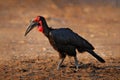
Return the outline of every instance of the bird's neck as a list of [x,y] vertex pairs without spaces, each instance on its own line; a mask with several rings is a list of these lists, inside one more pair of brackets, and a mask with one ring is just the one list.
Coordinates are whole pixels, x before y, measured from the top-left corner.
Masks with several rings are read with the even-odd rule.
[[43,21],[43,26],[42,24],[43,28],[43,34],[47,37],[49,37],[49,32],[53,29],[49,27],[48,26],[46,21]]

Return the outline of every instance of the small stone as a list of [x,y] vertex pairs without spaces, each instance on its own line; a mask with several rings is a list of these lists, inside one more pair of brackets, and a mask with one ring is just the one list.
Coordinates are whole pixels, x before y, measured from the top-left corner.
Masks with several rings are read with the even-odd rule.
[[46,51],[48,49],[44,48],[43,47],[43,51]]
[[92,38],[96,36],[92,34],[89,36],[92,37]]
[[21,44],[25,43],[26,42],[22,40],[18,42],[20,43]]

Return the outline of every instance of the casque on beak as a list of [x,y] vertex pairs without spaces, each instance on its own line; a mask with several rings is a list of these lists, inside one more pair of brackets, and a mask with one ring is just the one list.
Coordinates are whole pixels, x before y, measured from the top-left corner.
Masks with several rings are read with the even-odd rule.
[[25,35],[23,36],[25,36],[35,27],[40,23],[33,21],[31,21],[31,22],[27,29],[26,30]]

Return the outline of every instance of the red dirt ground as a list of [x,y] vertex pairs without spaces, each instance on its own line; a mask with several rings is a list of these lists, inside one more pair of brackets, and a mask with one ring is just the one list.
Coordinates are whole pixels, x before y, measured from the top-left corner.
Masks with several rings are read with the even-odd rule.
[[[110,5],[101,5],[103,4],[95,5],[90,5],[86,4],[78,5],[80,4],[73,1],[73,3],[68,3],[64,1],[63,0],[60,4],[58,0],[39,1],[41,0],[28,0],[24,1],[20,0],[3,0],[5,1],[0,1],[0,17],[1,15],[0,24],[0,80],[120,80],[120,25],[120,8]],[[94,45],[96,49],[95,50],[98,54],[106,60],[105,64],[100,63],[89,54],[87,53],[79,54],[78,52],[77,56],[79,60],[80,67],[78,71],[76,71],[74,64],[74,60],[67,57],[64,62],[62,67],[60,70],[56,70],[57,64],[59,60],[58,55],[58,54],[50,45],[46,37],[41,33],[40,33],[35,29],[30,32],[27,37],[24,37],[24,33],[26,29],[30,19],[38,15],[41,15],[46,17],[48,24],[54,28],[67,27],[68,27],[82,36]],[[71,59],[72,65],[70,62]]]

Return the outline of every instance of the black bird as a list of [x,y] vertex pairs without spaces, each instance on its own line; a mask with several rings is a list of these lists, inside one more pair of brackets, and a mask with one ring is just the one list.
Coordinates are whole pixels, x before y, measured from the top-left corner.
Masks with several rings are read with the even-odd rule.
[[86,51],[87,52],[91,54],[93,56],[99,61],[103,63],[106,61],[103,59],[93,51],[94,49],[94,47],[86,40],[80,36],[76,33],[72,31],[72,30],[68,28],[64,28],[54,29],[50,27],[48,27],[47,23],[44,17],[40,16],[38,16],[32,20],[25,33],[25,37],[34,27],[38,27],[38,30],[44,34],[48,39],[50,43],[53,47],[53,48],[59,52],[60,62],[59,61],[57,69],[59,69],[64,60],[66,56],[66,55],[74,57],[75,63],[76,68],[78,69],[79,65],[78,64],[78,60],[76,56],[76,49],[81,53]]

